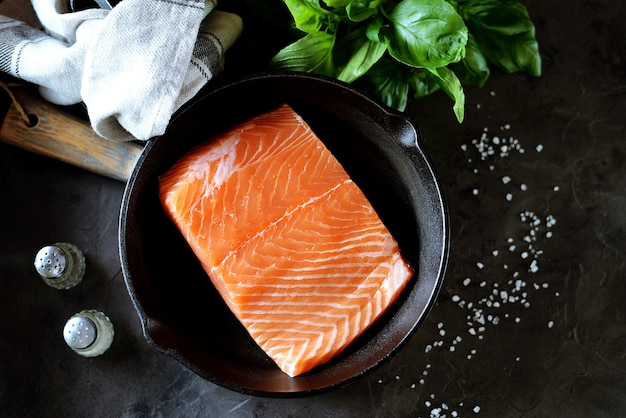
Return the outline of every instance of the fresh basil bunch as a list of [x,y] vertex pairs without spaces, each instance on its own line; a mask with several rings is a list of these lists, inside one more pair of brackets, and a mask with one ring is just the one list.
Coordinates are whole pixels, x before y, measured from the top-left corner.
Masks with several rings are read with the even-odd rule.
[[516,0],[283,0],[293,19],[293,24],[302,36],[276,53],[270,64],[271,68],[322,74],[350,83],[357,81],[363,84],[384,103],[401,111],[405,110],[409,97],[423,97],[441,89],[454,101],[453,110],[460,123],[464,117],[465,97],[462,85],[483,86],[490,75],[490,64],[510,73],[521,70],[538,77],[541,72],[541,61],[534,27],[524,6]]

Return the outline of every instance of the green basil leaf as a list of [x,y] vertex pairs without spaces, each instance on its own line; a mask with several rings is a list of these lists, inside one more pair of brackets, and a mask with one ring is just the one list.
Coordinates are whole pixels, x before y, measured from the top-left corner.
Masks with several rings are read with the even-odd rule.
[[346,6],[346,10],[348,18],[354,22],[361,22],[377,14],[378,14],[378,8],[383,2],[383,0],[353,0]]
[[282,49],[274,56],[269,64],[270,69],[280,69],[294,71],[315,73],[330,76],[334,74],[334,67],[332,55],[332,51],[335,40],[335,35],[324,32],[316,32],[305,36]]
[[464,118],[465,102],[465,95],[459,79],[457,77],[453,71],[445,67],[440,67],[442,68],[427,69],[433,77],[435,81],[441,88],[454,102],[453,110],[459,122],[463,122]]
[[344,7],[352,0],[323,0],[326,5],[332,8],[343,7]]
[[335,44],[334,51],[334,59],[336,70],[336,78],[343,81],[350,83],[362,76],[382,57],[386,50],[386,45],[381,42],[372,42],[365,35],[366,28],[361,26],[349,32]]
[[491,32],[496,32],[505,36],[510,36],[525,33],[533,29],[533,25],[529,18],[526,8],[519,0],[484,0],[478,1],[472,0],[468,1],[466,0],[459,3],[460,11],[469,21],[489,30]]
[[405,111],[408,101],[409,85],[407,81],[409,76],[406,68],[396,61],[385,57],[380,60],[364,75],[363,79],[368,87],[368,91],[376,97],[383,103],[390,107],[401,111]]
[[463,20],[450,4],[443,0],[402,0],[388,15],[390,26],[385,35],[390,55],[399,61],[407,65],[420,68],[433,68],[446,66],[450,63],[459,61],[464,55],[468,32]]
[[440,90],[440,86],[428,70],[420,69],[415,69],[412,73],[409,81],[410,89],[414,98],[420,98],[428,96],[436,91]]
[[327,23],[328,19],[332,18],[331,13],[319,4],[319,0],[284,0],[285,4],[288,8],[293,17],[296,28],[308,34],[314,33],[322,29],[323,25]]
[[373,18],[369,20],[366,29],[366,36],[370,41],[375,42],[382,42],[380,34],[384,21],[383,15],[377,15],[373,17]]
[[535,35],[535,29],[525,7],[517,0],[487,0],[483,2],[469,2],[460,5],[461,13],[465,16],[471,31],[486,59],[490,62],[509,73],[523,71],[535,76],[541,75],[541,57]]
[[463,84],[481,87],[483,87],[490,75],[490,70],[487,61],[472,34],[470,32],[466,49],[466,55],[460,62],[450,64],[449,68],[455,72]]

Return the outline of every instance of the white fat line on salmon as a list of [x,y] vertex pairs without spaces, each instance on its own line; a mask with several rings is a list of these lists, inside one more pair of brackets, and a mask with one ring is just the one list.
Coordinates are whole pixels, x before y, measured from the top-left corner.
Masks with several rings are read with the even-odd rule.
[[[310,318],[311,316],[323,318],[332,318],[346,324],[359,324],[362,322],[361,317],[362,312],[366,314],[364,322],[367,326],[382,313],[382,296],[379,291],[375,296],[373,301],[363,306],[359,305],[342,305],[338,308],[342,311],[350,311],[345,313],[339,313],[326,310],[317,310],[313,313],[310,311],[278,311],[273,314],[263,311],[256,310],[252,311],[246,310],[239,313],[244,315],[252,328],[256,325],[265,324],[269,325],[282,324],[309,324],[308,319],[300,320],[296,318],[303,316]],[[315,326],[325,326],[330,325],[327,323],[313,322]],[[319,306],[319,304],[307,304],[307,307],[315,306]],[[351,318],[351,315],[355,315],[359,318]],[[274,328],[265,328],[265,330],[271,330]],[[281,327],[276,330],[285,329]]]
[[[264,272],[264,280],[274,280],[278,282],[286,280],[299,280],[333,278],[341,278],[341,277],[358,279],[362,278],[365,269],[363,265],[369,266],[370,274],[374,277],[386,277],[389,271],[395,266],[390,263],[385,261],[381,263],[356,263],[338,264],[332,265],[332,268],[314,268],[301,267],[296,269],[290,268],[288,269],[272,266],[276,271],[274,275],[270,275],[269,272]],[[366,258],[375,259],[379,254],[367,255]],[[212,270],[216,272],[224,270],[222,265],[218,268]],[[257,271],[252,264],[251,271]],[[288,273],[286,276],[284,272]]]
[[[306,306],[317,307],[324,307],[338,309],[349,309],[360,306],[358,305],[348,305],[338,303],[328,302],[317,302],[307,301]],[[260,306],[275,307],[280,307],[285,306],[285,300],[273,302],[269,301],[248,302],[247,306],[251,307],[255,306],[260,307]],[[241,312],[252,312],[259,313],[263,311],[250,311],[246,310]]]
[[[267,328],[258,331],[260,335],[270,335],[274,333],[280,333],[283,341],[287,344],[274,346],[271,348],[286,347],[292,347],[288,342],[299,342],[308,343],[313,339],[318,339],[321,343],[327,336],[327,331],[304,330],[296,327]],[[351,340],[359,334],[359,327],[350,327],[350,321],[343,321],[342,323],[333,325],[325,324],[324,328],[331,328],[333,343],[328,346],[332,347],[343,347]],[[314,357],[314,353],[309,353],[307,357]],[[344,329],[343,332],[338,331],[341,325]],[[302,335],[312,335],[308,338],[303,338]],[[315,345],[318,350],[321,344],[319,343]],[[340,340],[336,340],[339,335],[343,336]],[[288,321],[283,324],[289,324]],[[270,339],[265,341],[274,341]]]
[[289,294],[284,293],[286,292],[280,292],[272,293],[268,292],[256,293],[246,293],[232,294],[235,296],[244,296],[247,298],[255,297],[272,298],[280,298],[284,301],[285,297],[299,296],[310,297],[336,298],[347,299],[369,299],[371,294],[351,294],[339,293],[317,292],[310,292],[306,291],[308,292],[304,292]]
[[[320,272],[315,275],[315,270],[306,274],[307,270],[293,269],[281,269],[288,274],[286,275],[283,273],[273,275],[265,274],[264,273],[263,280],[275,280],[276,282],[285,281],[323,280],[336,279],[362,279],[365,272],[361,271],[356,273],[350,273],[350,269],[346,268],[341,271],[331,272]],[[375,265],[372,272],[372,277],[387,277],[387,271],[391,269],[392,265],[385,269],[384,273],[380,271],[379,265]],[[254,275],[250,278],[254,279]],[[255,283],[253,279],[251,283]],[[246,277],[243,274],[242,277]]]
[[[390,244],[394,242],[390,239],[382,244],[368,245],[374,249],[367,251],[360,250],[364,246],[362,242],[372,241],[383,234],[368,233],[359,235],[359,241],[352,237],[342,240],[334,240],[331,248],[325,249],[316,249],[309,253],[315,253],[316,258],[305,261],[315,265],[324,264],[325,262],[339,260],[346,258],[346,254],[337,253],[338,250],[352,250],[359,251],[358,256],[351,255],[350,258],[373,258],[385,254],[381,247],[385,248],[384,244]],[[280,246],[282,252],[287,254],[291,253],[301,256],[302,252],[289,246]],[[290,240],[300,242],[295,239]],[[323,241],[321,244],[324,245]]]
[[282,222],[285,218],[289,218],[292,214],[332,193],[337,189],[347,184],[352,183],[352,180],[348,179],[343,182],[336,185],[319,196],[315,196],[288,211],[280,217],[267,225],[266,227],[250,237],[240,245],[230,251],[228,255],[227,254],[219,265],[224,265],[225,263],[239,252],[242,247],[244,247],[257,237],[265,235],[267,231],[271,231],[275,226]]
[[[325,323],[321,324],[310,321],[308,323],[300,322],[295,322],[287,320],[270,322],[267,324],[274,325],[281,324],[282,326],[259,328],[255,327],[253,323],[249,324],[249,329],[251,334],[271,335],[273,333],[280,334],[283,341],[296,340],[307,341],[311,338],[324,337],[328,331],[322,330],[327,328],[332,329],[334,336],[339,333],[339,328],[344,328],[342,335],[351,335],[359,332],[356,326],[352,332],[351,330],[349,318],[346,314],[346,319],[342,321],[337,321],[333,323]],[[294,325],[304,325],[308,327],[314,327],[314,329],[304,329]],[[312,337],[302,337],[309,334]],[[286,327],[283,325],[293,325]],[[342,344],[344,341],[340,341]]]
[[[273,284],[251,283],[244,282],[236,284],[238,287],[249,288],[273,288],[285,289],[298,288],[302,289],[319,288],[321,285],[325,288],[354,289],[352,288],[361,289],[379,288],[379,284],[375,283],[365,285],[361,283],[355,286],[353,283],[331,283],[327,282],[321,283],[316,280],[314,284],[299,283],[287,284]],[[232,294],[236,295],[246,295],[248,294],[239,292]]]
[[[221,186],[232,174],[235,169],[236,146],[240,141],[240,135],[235,141],[222,141],[219,145],[208,148],[209,152],[205,154],[199,154],[189,162],[187,173],[194,179],[202,181],[206,186],[204,195],[207,196],[209,192]],[[210,178],[211,181],[203,182],[207,178],[206,172],[211,163],[219,160],[223,161],[217,165],[217,170]],[[181,181],[176,184],[183,184],[189,181],[189,177],[181,177]]]
[[[331,225],[329,228],[329,233],[325,234],[320,231],[303,231],[314,233],[315,238],[315,242],[300,239],[296,236],[282,237],[280,243],[276,242],[272,243],[273,247],[277,247],[284,251],[300,255],[299,246],[294,248],[291,244],[294,242],[299,243],[319,245],[319,247],[309,249],[315,252],[316,256],[334,255],[337,249],[349,249],[370,248],[369,253],[376,254],[372,249],[380,252],[380,247],[388,243],[393,243],[392,239],[386,239],[383,244],[364,244],[376,238],[385,238],[388,236],[381,232],[379,225],[373,225],[369,228],[363,228],[354,231],[355,225],[348,225],[343,232],[339,227]],[[337,238],[343,234],[342,240]],[[279,245],[284,242],[288,243],[285,245]],[[310,240],[311,236],[306,238]],[[332,241],[327,240],[330,237]]]

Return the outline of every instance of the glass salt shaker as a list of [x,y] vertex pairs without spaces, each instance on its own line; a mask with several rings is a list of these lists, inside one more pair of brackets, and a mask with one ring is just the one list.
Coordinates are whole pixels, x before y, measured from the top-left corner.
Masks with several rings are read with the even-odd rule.
[[80,355],[86,357],[94,357],[102,354],[109,349],[112,343],[114,335],[114,330],[113,325],[109,318],[102,312],[95,310],[83,310],[69,318],[64,327],[63,334],[66,344],[74,351]]
[[39,250],[36,255],[34,263],[36,271],[45,283],[54,288],[59,289],[68,289],[78,284],[83,279],[85,271],[85,259],[84,255],[80,249],[72,244],[64,242],[59,242],[52,245],[45,246]]

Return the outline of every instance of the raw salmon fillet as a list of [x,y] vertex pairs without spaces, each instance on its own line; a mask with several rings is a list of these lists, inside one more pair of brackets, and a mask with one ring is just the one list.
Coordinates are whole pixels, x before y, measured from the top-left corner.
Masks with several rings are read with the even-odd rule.
[[160,178],[160,199],[167,214],[179,228],[228,306],[261,348],[290,376],[297,376],[334,357],[366,329],[393,303],[412,276],[413,270],[401,255],[397,243],[383,224],[366,197],[308,125],[291,107],[285,104],[272,111],[251,119],[201,144],[184,156]]

